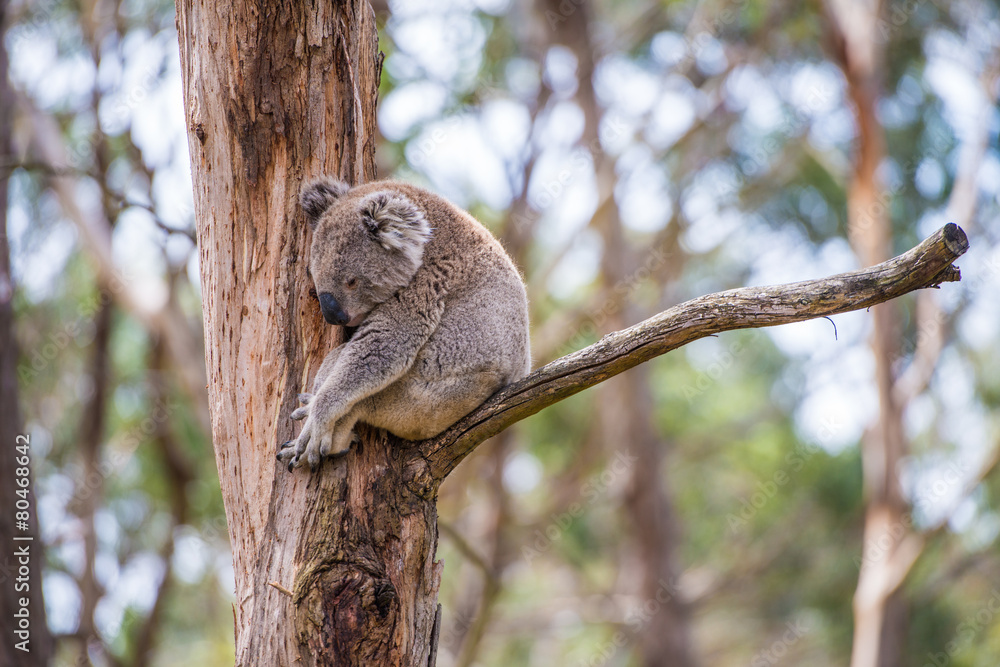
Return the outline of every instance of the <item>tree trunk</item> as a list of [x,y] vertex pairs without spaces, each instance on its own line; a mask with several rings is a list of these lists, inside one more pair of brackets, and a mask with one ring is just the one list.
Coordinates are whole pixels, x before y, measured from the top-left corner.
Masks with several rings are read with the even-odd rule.
[[[599,410],[603,439],[610,447],[625,449],[630,457],[628,490],[625,496],[625,507],[636,568],[634,586],[643,607],[648,604],[655,605],[656,612],[645,617],[636,629],[636,658],[638,663],[650,666],[668,664],[678,667],[690,667],[697,664],[691,644],[687,609],[679,597],[676,584],[679,570],[676,555],[678,523],[663,472],[663,459],[669,455],[669,446],[657,436],[653,422],[653,408],[649,393],[649,380],[645,367],[640,366],[607,382],[602,388]],[[600,224],[604,246],[602,266],[603,283],[608,294],[618,294],[622,286],[634,282],[636,262],[627,249],[620,218],[614,206],[608,206],[608,216]],[[636,309],[625,294],[607,318],[601,333],[605,334],[623,328],[636,319]]]
[[[878,421],[865,433],[861,444],[866,507],[862,561],[854,601],[855,625],[851,667],[897,667],[903,664],[907,627],[907,605],[900,591],[887,583],[898,579],[899,546],[907,532],[907,503],[897,474],[908,449],[902,422],[903,406],[896,398],[893,362],[899,355],[901,326],[898,305],[890,301],[872,308],[873,328],[870,344],[875,361],[875,379],[879,400]],[[857,124],[858,138],[848,193],[848,238],[863,266],[872,266],[892,256],[892,226],[889,214],[890,199],[882,185],[877,171],[885,156],[885,137],[875,109],[881,94],[883,49],[875,31],[882,9],[880,0],[848,5],[840,0],[829,0],[838,59],[845,76]],[[890,546],[884,550],[879,547],[888,541]]]
[[[18,400],[18,348],[15,337],[13,303],[14,288],[11,273],[10,252],[6,228],[7,196],[9,171],[4,169],[0,171],[0,442],[4,446],[0,458],[0,538],[4,551],[0,561],[0,615],[7,629],[0,644],[0,665],[27,667],[47,665],[51,657],[52,642],[48,632],[41,588],[42,548],[36,515],[36,497],[31,472],[38,459],[22,429]],[[7,76],[8,62],[5,43],[7,2],[0,0],[0,163],[14,164],[11,146],[11,127],[14,102]],[[20,526],[20,518],[14,511],[27,512],[27,529]],[[28,510],[19,510],[18,501],[27,501]],[[24,449],[26,444],[29,465],[23,466]],[[28,479],[29,487],[18,486],[18,479]],[[19,468],[28,468],[28,477],[20,474]],[[26,630],[30,634],[18,635],[15,630]]]
[[[662,469],[669,447],[655,434],[647,375],[643,367],[609,381],[602,389],[599,405],[600,422],[605,443],[626,450],[632,461],[625,507],[638,572],[633,583],[639,599],[656,605],[657,612],[639,625],[635,635],[637,661],[644,665],[659,665],[668,662],[676,667],[690,667],[697,664],[692,650],[686,609],[676,593],[677,565],[676,551],[678,524]],[[539,4],[546,17],[562,17],[562,21],[549,23],[554,29],[552,41],[565,43],[577,56],[578,96],[585,118],[581,141],[592,157],[598,193],[598,208],[591,223],[601,234],[603,245],[601,272],[604,289],[613,306],[600,327],[602,335],[622,329],[641,318],[631,304],[628,287],[636,280],[636,259],[628,246],[614,195],[617,179],[614,161],[601,147],[598,129],[604,111],[597,98],[593,83],[596,49],[591,33],[592,7],[590,2],[578,0],[579,9],[566,16],[558,0],[544,0]]]
[[301,469],[290,475],[275,461],[276,445],[294,436],[289,415],[340,331],[324,324],[307,275],[307,228],[296,201],[303,180],[325,172],[355,184],[374,179],[375,110],[380,64],[373,13],[365,0],[319,4],[264,2],[218,4],[204,0],[179,0],[177,15],[199,243],[209,392],[214,446],[232,544],[236,582],[236,659],[238,665],[428,665],[433,648],[439,568],[433,559],[437,541],[435,501],[437,488],[420,456],[368,430],[351,455],[325,465],[320,475]]

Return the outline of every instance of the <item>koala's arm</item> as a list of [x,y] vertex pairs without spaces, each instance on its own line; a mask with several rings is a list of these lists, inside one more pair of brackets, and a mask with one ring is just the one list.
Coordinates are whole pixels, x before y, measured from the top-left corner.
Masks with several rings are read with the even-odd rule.
[[315,394],[319,391],[325,381],[331,374],[341,353],[347,344],[347,341],[332,349],[326,356],[317,372],[313,382],[312,393]]
[[427,293],[432,290],[417,290],[410,287],[379,306],[367,317],[350,341],[332,351],[330,355],[337,354],[320,385],[319,381],[331,360],[328,356],[319,372],[311,411],[319,422],[328,424],[344,415],[357,402],[382,390],[404,375],[412,366],[418,353],[436,329],[444,309],[444,300]]
[[343,349],[345,344],[341,344],[336,347],[327,354],[318,370],[313,382],[312,390],[308,394],[307,392],[299,393],[298,398],[303,407],[295,410],[290,416],[290,418],[297,421],[306,418],[309,414],[309,407],[315,396],[319,391],[326,379],[331,373]]

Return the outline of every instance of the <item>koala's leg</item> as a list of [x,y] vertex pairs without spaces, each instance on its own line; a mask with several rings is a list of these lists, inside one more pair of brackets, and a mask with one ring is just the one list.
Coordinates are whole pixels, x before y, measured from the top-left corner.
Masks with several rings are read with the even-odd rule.
[[437,435],[480,405],[492,394],[507,383],[505,376],[496,369],[491,367],[471,370],[465,370],[432,379],[415,374],[409,376],[369,399],[369,409],[361,416],[361,420],[388,431],[406,440],[420,440]]
[[341,344],[333,349],[327,354],[318,371],[313,384],[313,393],[316,393],[331,373],[336,363],[344,349],[345,344]]

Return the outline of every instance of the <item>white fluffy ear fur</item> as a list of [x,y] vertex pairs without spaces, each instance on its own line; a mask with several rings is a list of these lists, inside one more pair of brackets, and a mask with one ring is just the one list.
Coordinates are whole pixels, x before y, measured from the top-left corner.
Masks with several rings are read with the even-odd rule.
[[299,201],[306,215],[310,228],[315,228],[321,216],[335,201],[349,190],[351,186],[341,181],[326,176],[313,180],[306,184],[300,192]]
[[401,251],[415,266],[422,261],[423,248],[431,234],[431,228],[423,212],[410,200],[403,195],[387,192],[382,192],[374,194],[363,207],[363,220],[366,227],[384,249]]

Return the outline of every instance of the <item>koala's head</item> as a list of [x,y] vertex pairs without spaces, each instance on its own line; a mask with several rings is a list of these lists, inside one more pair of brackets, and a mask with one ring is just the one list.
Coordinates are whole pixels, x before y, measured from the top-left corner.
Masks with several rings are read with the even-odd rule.
[[333,325],[358,326],[377,305],[387,300],[410,282],[422,262],[424,247],[432,232],[423,211],[410,199],[393,188],[359,194],[341,181],[321,179],[307,184],[300,193],[300,202],[313,233],[311,249],[310,269],[324,318]]

